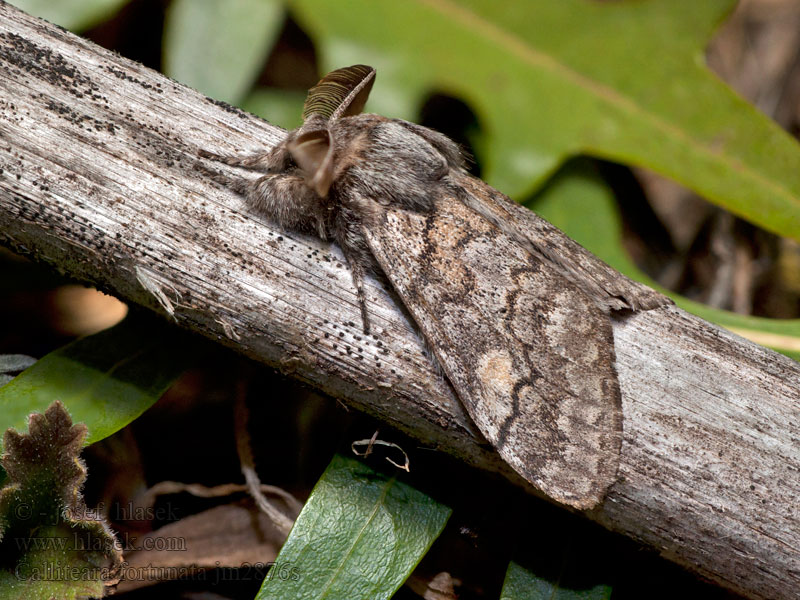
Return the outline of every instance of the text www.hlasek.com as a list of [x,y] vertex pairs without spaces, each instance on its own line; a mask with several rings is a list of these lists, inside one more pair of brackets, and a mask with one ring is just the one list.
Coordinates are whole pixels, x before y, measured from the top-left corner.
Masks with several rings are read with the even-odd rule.
[[117,549],[127,552],[143,550],[148,551],[187,551],[186,537],[151,536],[129,537],[123,534],[122,539],[94,538],[88,538],[75,532],[70,536],[30,537],[19,537],[14,539],[18,550],[26,552],[31,551],[75,551],[110,552]]

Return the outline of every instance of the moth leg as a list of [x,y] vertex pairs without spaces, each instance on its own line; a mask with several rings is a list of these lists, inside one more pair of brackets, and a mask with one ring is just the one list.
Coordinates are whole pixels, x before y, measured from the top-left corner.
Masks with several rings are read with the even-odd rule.
[[365,270],[364,265],[355,258],[348,254],[348,250],[344,250],[345,256],[351,269],[352,279],[356,289],[357,297],[360,307],[362,322],[364,334],[368,335],[370,332],[370,324],[368,316],[365,290],[364,289],[364,280]]
[[290,160],[290,156],[284,144],[280,144],[269,152],[260,152],[236,156],[215,154],[202,149],[198,150],[198,156],[232,166],[239,167],[245,169],[263,172],[276,172],[285,169],[288,165]]
[[248,185],[248,181],[241,178],[231,177],[219,171],[210,168],[200,162],[196,162],[192,168],[219,184],[230,189],[240,195],[246,195]]
[[362,224],[357,211],[344,205],[337,213],[332,226],[332,231],[334,239],[341,249],[350,268],[360,307],[364,334],[370,334],[370,323],[368,318],[366,296],[364,288],[364,277],[366,272],[380,273],[380,269],[368,247],[362,231]]

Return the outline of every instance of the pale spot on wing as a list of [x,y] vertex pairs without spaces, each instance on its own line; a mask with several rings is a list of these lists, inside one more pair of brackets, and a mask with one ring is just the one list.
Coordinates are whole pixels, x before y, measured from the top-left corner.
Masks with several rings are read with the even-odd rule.
[[491,400],[491,405],[487,407],[487,417],[492,414],[494,418],[487,418],[484,423],[494,436],[499,435],[499,428],[507,417],[511,415],[512,407],[510,402],[516,377],[515,377],[512,358],[506,349],[489,350],[479,358],[477,371],[478,379],[482,382],[486,398]]

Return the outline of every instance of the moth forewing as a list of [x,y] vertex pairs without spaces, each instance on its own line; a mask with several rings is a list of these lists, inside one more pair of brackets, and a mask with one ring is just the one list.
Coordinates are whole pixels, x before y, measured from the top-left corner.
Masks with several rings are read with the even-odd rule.
[[483,182],[468,175],[455,173],[453,176],[462,201],[523,245],[536,255],[549,262],[567,278],[575,283],[601,307],[608,311],[631,310],[648,310],[670,303],[669,298],[647,286],[626,277],[612,268],[550,223]]
[[553,499],[580,509],[596,506],[616,477],[622,430],[620,395],[614,368],[614,351],[610,319],[589,297],[546,262],[541,260],[504,232],[451,196],[438,196],[434,210],[427,214],[400,209],[389,209],[365,231],[369,247],[423,333],[447,377],[482,433],[512,467]]

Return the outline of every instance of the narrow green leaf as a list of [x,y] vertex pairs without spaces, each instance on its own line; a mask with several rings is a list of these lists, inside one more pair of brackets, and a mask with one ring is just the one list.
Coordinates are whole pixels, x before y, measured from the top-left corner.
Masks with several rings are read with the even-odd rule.
[[49,21],[75,32],[83,31],[109,18],[119,10],[129,0],[11,0],[11,4],[30,14]]
[[739,335],[800,361],[800,319],[784,320],[747,316],[712,308],[682,297],[660,287],[637,268],[627,255],[621,245],[622,228],[620,218],[612,192],[597,174],[576,161],[557,174],[531,203],[535,212],[558,227],[586,248],[600,257],[611,266],[632,278],[645,283],[670,296],[678,306],[698,316],[728,329]]
[[314,489],[265,581],[256,600],[292,598],[296,600],[317,599],[377,600],[390,598],[405,580],[442,530],[452,510],[411,487],[374,471],[362,462],[336,455]]
[[170,5],[166,16],[164,42],[164,73],[214,98],[231,103],[238,103],[250,87],[262,66],[283,22],[284,16],[283,3],[276,0],[174,0]]
[[76,341],[45,356],[0,389],[0,432],[12,427],[20,431],[25,430],[29,413],[43,413],[57,399],[66,407],[75,423],[83,423],[90,429],[86,442],[90,444],[114,433],[136,418],[156,401],[184,369],[189,359],[185,335],[165,327],[163,323],[155,322],[151,326],[130,317],[119,325],[94,335]]
[[487,181],[513,197],[526,197],[568,156],[585,153],[649,168],[684,184],[714,202],[771,231],[800,240],[800,144],[718,80],[704,64],[703,49],[713,29],[734,5],[734,0],[655,0],[600,2],[593,0],[406,0],[355,0],[345,3],[322,0],[291,0],[297,17],[318,43],[327,69],[354,63],[369,63],[379,72],[370,107],[387,115],[409,117],[431,90],[459,96],[471,105],[488,137],[484,162]]
[[603,584],[591,585],[587,587],[572,588],[537,575],[514,562],[510,562],[501,595],[501,600],[608,600],[611,596],[611,587]]

